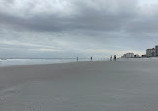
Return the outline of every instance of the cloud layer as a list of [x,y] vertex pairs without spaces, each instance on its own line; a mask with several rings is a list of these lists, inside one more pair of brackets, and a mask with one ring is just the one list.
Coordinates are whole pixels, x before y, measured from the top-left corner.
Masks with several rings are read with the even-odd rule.
[[144,49],[152,47],[157,44],[158,40],[156,37],[158,34],[157,32],[158,28],[157,15],[158,17],[158,2],[154,1],[152,2],[148,0],[87,0],[85,1],[77,0],[14,0],[1,0],[0,3],[0,49],[1,53],[0,56],[4,57],[37,57],[37,55],[40,57],[70,57],[80,56],[87,57],[91,56],[102,57],[107,57],[111,55],[116,54],[120,55],[127,51],[133,51],[142,54]]

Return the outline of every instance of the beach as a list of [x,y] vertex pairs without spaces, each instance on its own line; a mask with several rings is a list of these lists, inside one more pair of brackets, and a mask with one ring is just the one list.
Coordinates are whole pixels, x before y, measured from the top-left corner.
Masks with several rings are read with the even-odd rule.
[[43,65],[21,65],[4,67],[0,67],[0,111],[156,111],[158,108],[157,104],[158,102],[158,63],[157,61],[118,61],[114,62],[106,61],[90,61],[88,62],[79,62],[63,63]]

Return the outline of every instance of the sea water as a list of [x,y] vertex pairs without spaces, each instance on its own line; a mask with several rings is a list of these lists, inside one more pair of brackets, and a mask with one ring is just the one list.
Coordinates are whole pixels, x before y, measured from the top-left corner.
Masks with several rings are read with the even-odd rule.
[[[44,59],[0,59],[0,67],[8,66],[19,65],[32,65],[45,64],[49,64],[62,63],[77,62],[77,58],[46,58]],[[105,61],[108,59],[102,58],[93,58],[93,61]],[[91,61],[90,58],[79,58],[78,61]]]
[[[0,67],[8,66],[19,65],[33,65],[44,64],[48,64],[63,63],[76,62],[77,60],[77,58],[47,58],[43,59],[0,59]],[[158,61],[158,58],[118,58],[117,61]],[[92,62],[93,61],[109,61],[109,59],[107,58],[93,58]],[[91,61],[90,58],[79,58],[78,62],[79,61]]]
[[[63,58],[61,59],[4,59],[0,60],[0,67],[6,66],[21,65],[33,65],[44,64],[48,64],[61,63],[76,62],[77,61],[76,58],[65,59]],[[85,61],[89,59],[79,59],[81,60],[79,61],[84,61],[85,60]]]

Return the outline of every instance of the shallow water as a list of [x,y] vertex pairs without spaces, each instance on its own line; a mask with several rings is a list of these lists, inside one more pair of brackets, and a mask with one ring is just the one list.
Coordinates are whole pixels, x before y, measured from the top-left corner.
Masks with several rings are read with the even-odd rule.
[[21,65],[30,65],[43,64],[47,64],[62,63],[74,62],[77,60],[73,58],[71,59],[11,59],[1,60],[0,63],[0,67],[8,66]]
[[[77,58],[61,58],[57,59],[53,58],[55,59],[51,58],[53,59],[45,58],[47,59],[0,59],[0,67],[10,66],[19,65],[32,65],[45,64],[49,64],[62,63],[77,62]],[[103,58],[93,58],[93,61],[107,61],[107,59]],[[78,61],[90,61],[90,58],[78,58]]]

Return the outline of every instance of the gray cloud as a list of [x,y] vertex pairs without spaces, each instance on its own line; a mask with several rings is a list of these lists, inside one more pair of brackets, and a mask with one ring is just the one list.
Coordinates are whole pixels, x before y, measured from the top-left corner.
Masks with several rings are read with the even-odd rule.
[[[135,5],[131,5],[127,2],[123,2],[125,0],[120,0],[121,2],[114,2],[114,4],[109,4],[107,0],[107,4],[112,5],[110,6],[106,5],[106,1],[105,4],[105,8],[102,6],[100,9],[99,5],[102,5],[98,3],[95,7],[91,7],[90,4],[88,4],[78,1],[75,2],[74,7],[76,7],[76,10],[74,10],[74,14],[66,16],[63,16],[59,14],[49,14],[41,13],[37,15],[31,15],[31,17],[26,18],[30,15],[25,15],[26,17],[22,17],[17,14],[11,14],[13,15],[6,13],[0,13],[0,23],[16,30],[23,29],[38,31],[51,31],[55,32],[58,31],[77,30],[90,30],[95,31],[93,30],[104,31],[108,31],[123,30],[124,26],[132,19],[135,18],[136,13],[135,10],[136,9],[132,10],[132,8],[135,8]],[[112,9],[113,5],[117,5],[117,8]],[[125,6],[130,5],[130,7]]]
[[[146,15],[141,15],[141,13],[139,13],[139,8],[137,2],[132,0],[120,0],[118,1],[114,0],[108,1],[110,0],[104,0],[106,1],[99,0],[98,2],[92,1],[86,2],[82,2],[77,0],[74,2],[70,1],[73,6],[73,14],[67,15],[63,15],[63,13],[53,13],[53,10],[50,10],[49,13],[44,13],[44,11],[36,14],[31,14],[32,8],[24,8],[23,10],[24,16],[19,16],[21,15],[17,13],[13,14],[1,12],[0,15],[0,21],[1,27],[6,28],[4,27],[10,28],[14,30],[20,30],[24,31],[29,30],[27,31],[53,32],[72,31],[76,30],[80,31],[84,30],[91,31],[108,31],[106,32],[113,31],[111,32],[120,31],[124,31],[137,32],[139,31],[144,32],[152,30],[154,33],[157,29],[156,19],[153,19],[153,17],[149,17],[146,19],[143,18],[148,16]],[[37,7],[35,3],[34,4],[29,2],[28,7]],[[58,10],[56,9],[54,8],[54,10]],[[157,13],[157,9],[156,12],[154,13]]]
[[[100,55],[104,55],[108,56],[115,53],[115,50],[118,54],[118,50],[123,51],[127,51],[134,50],[137,52],[141,52],[146,48],[150,47],[155,46],[157,39],[154,37],[158,35],[157,31],[158,27],[157,20],[156,21],[157,16],[158,8],[156,8],[158,3],[151,6],[146,6],[144,1],[141,2],[137,0],[97,0],[99,1],[89,0],[84,1],[76,0],[55,0],[57,1],[49,0],[44,1],[40,0],[22,0],[24,1],[16,0],[8,0],[6,1],[2,0],[0,6],[0,40],[2,41],[0,44],[2,52],[6,53],[5,55],[10,55],[10,51],[20,55],[23,52],[21,56],[28,55],[32,56],[35,55],[39,55],[43,56],[43,52],[45,56],[54,54],[56,56],[70,56],[85,55],[82,53],[88,54]],[[13,44],[9,44],[3,41],[8,41]],[[87,50],[87,53],[84,51],[82,50]],[[51,50],[55,48],[55,51]],[[26,44],[21,44],[24,42]],[[16,41],[16,44],[13,43]],[[25,50],[24,52],[21,50]]]

